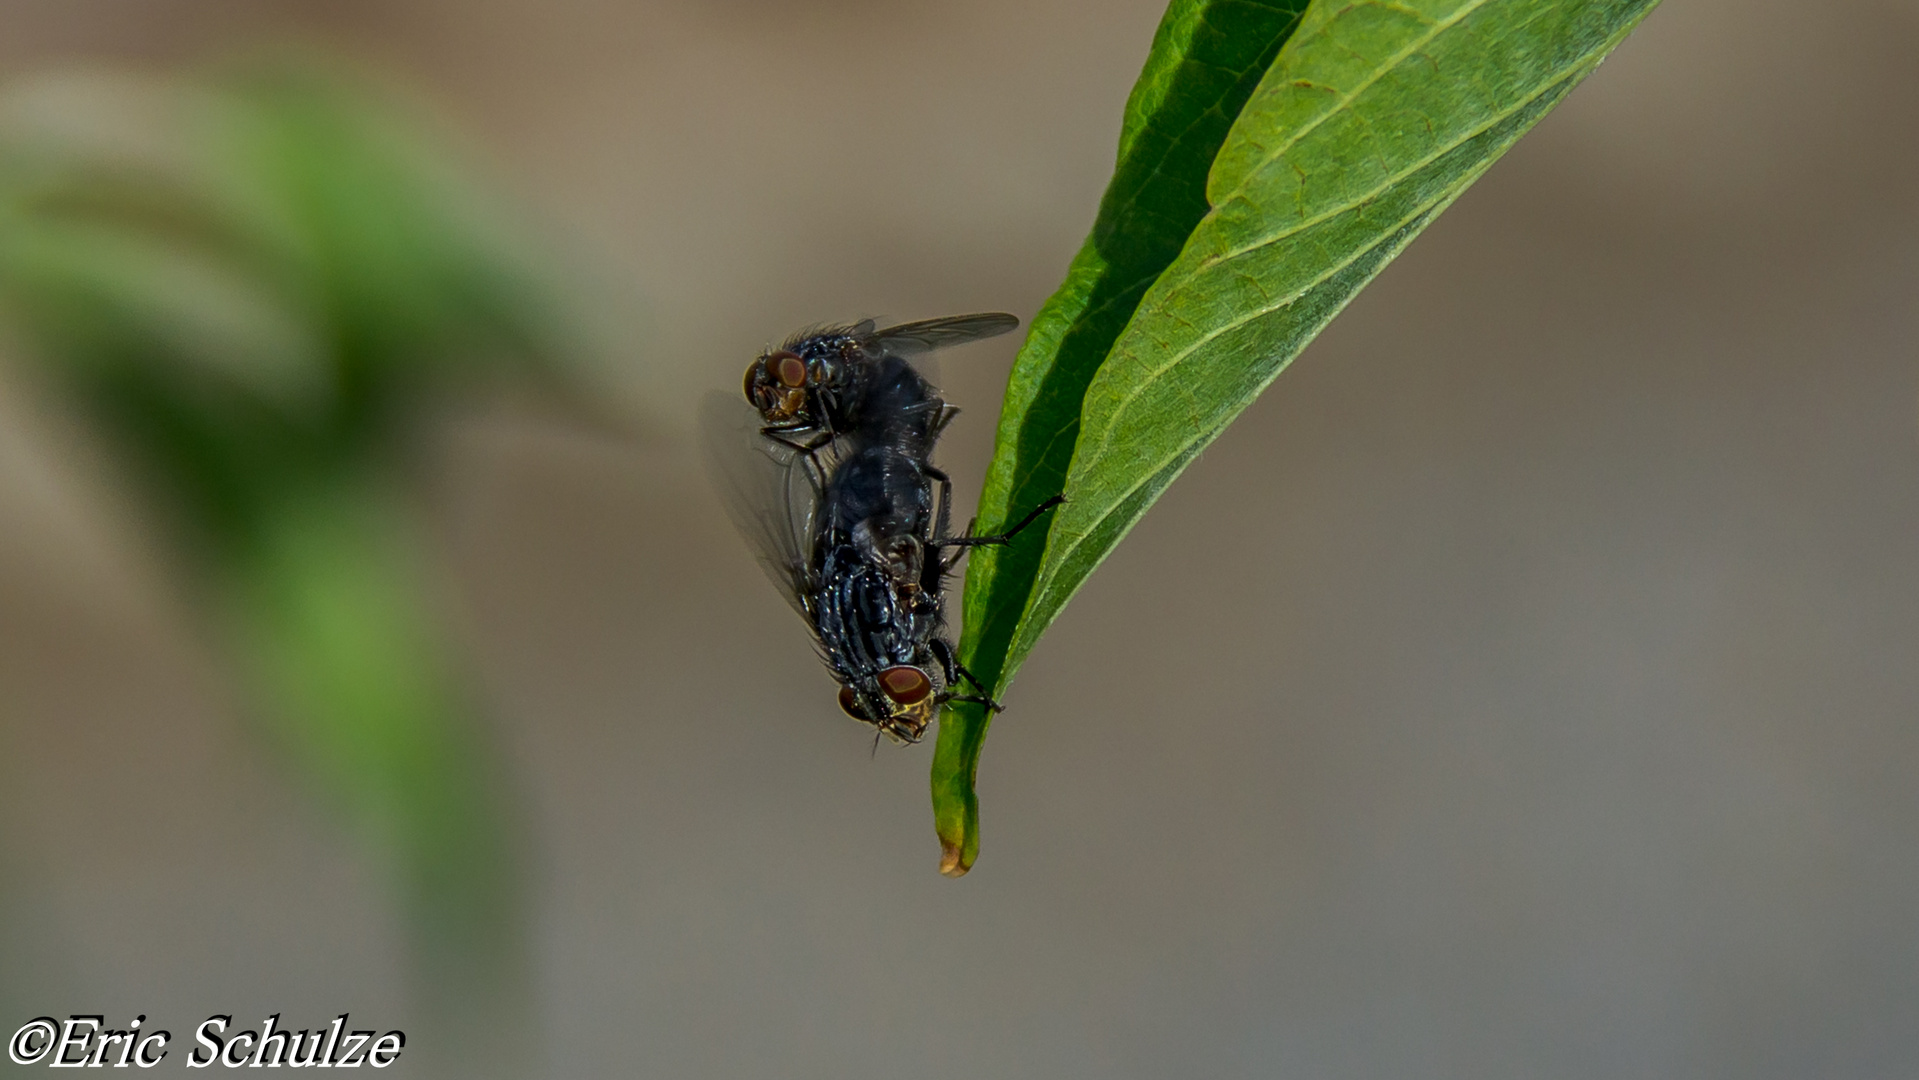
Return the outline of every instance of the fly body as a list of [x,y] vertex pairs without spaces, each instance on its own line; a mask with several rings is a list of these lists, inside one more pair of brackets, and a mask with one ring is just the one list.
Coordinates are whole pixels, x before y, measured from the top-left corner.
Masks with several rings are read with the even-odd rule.
[[841,709],[899,743],[919,742],[942,704],[960,699],[1000,708],[958,660],[944,628],[944,583],[969,547],[1006,543],[1061,499],[1049,499],[1002,535],[983,537],[951,534],[949,479],[931,461],[935,442],[955,410],[908,357],[946,345],[1002,333],[1018,324],[1012,316],[994,314],[935,319],[876,331],[871,322],[801,334],[753,361],[744,386],[752,413],[722,399],[708,399],[703,425],[729,509],[780,590],[805,620],[838,684]]
[[746,398],[761,414],[763,434],[801,449],[814,449],[840,436],[861,432],[915,443],[927,454],[953,410],[910,360],[941,348],[997,336],[1018,327],[1018,318],[1004,313],[983,313],[918,321],[880,329],[872,321],[800,332],[752,361],[743,380]]

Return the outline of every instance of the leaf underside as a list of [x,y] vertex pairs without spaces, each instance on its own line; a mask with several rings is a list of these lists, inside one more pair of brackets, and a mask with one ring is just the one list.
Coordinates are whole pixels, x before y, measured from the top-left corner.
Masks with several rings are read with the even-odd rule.
[[[1306,7],[1306,0],[1173,0],[1156,34],[1146,65],[1126,107],[1116,168],[1092,229],[1059,291],[1039,310],[1012,372],[979,509],[979,530],[994,533],[1063,488],[1072,457],[1082,398],[1095,373],[1150,285],[1179,254],[1192,230],[1211,208],[1205,196],[1208,171],[1229,129]],[[1003,663],[1038,570],[1042,545],[1035,539],[1012,547],[973,549],[967,574],[960,656],[982,681],[1002,690],[1010,674]],[[943,716],[934,763],[934,798],[941,837],[975,836],[972,777],[989,719],[978,707],[957,706]],[[949,845],[942,869],[963,872],[973,856]]]
[[[1303,17],[1240,111],[1207,169],[1204,211],[1171,261],[1129,306],[1111,286],[1098,317],[1124,323],[1098,359],[1068,352],[1076,333],[1091,337],[1092,290],[1075,284],[1102,271],[1098,227],[1059,293],[1043,309],[1014,369],[981,512],[988,525],[1058,490],[1069,498],[1051,520],[1042,552],[1020,549],[976,562],[968,574],[962,656],[999,694],[1066,602],[1165,488],[1391,259],[1599,63],[1658,0],[1320,0]],[[977,852],[977,806],[972,786],[987,719],[971,709],[947,711],[934,764],[935,815],[949,873],[964,872]],[[1086,380],[1077,399],[1071,397],[1063,371]],[[1057,466],[1063,442],[1073,445],[1064,473]]]

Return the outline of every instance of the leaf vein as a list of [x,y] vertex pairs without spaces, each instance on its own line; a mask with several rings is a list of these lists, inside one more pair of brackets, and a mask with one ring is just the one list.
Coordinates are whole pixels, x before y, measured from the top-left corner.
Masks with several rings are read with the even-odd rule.
[[[1201,344],[1286,307],[1307,292],[1335,276],[1375,250],[1406,226],[1447,199],[1451,192],[1442,192],[1434,198],[1424,201],[1388,230],[1383,231],[1375,243],[1356,250],[1348,257],[1334,264],[1311,283],[1285,300],[1256,309],[1249,314],[1222,325],[1180,353],[1185,356]],[[1151,470],[1141,470],[1139,477],[1114,495],[1109,494],[1106,500],[1109,509],[1094,517],[1083,529],[1075,530],[1061,549],[1058,558],[1047,558],[1046,563],[1054,568],[1044,573],[1036,584],[1032,596],[1038,598],[1071,555],[1110,516],[1111,508],[1122,503],[1166,466],[1204,437],[1203,429],[1192,439],[1179,443],[1172,453],[1159,457]],[[1117,423],[1110,422],[1104,426],[1099,453],[1105,452]],[[1116,418],[1123,413],[1137,395],[1129,394],[1111,414]],[[1157,376],[1149,376],[1143,383]]]
[[[1357,96],[1368,89],[1410,56],[1421,51],[1442,33],[1492,0],[1468,0],[1456,12],[1444,19],[1434,20],[1426,31],[1389,59],[1380,63],[1370,75],[1357,86],[1340,94],[1341,100],[1323,111],[1246,171],[1243,179],[1221,202],[1242,191],[1255,175],[1291,149],[1329,118],[1345,109]],[[1288,43],[1288,50],[1305,43],[1296,41]],[[1383,7],[1396,7],[1396,5],[1379,4]],[[1423,21],[1427,16],[1415,13]]]
[[1378,184],[1351,198],[1309,218],[1303,218],[1240,247],[1227,250],[1211,257],[1207,264],[1217,265],[1294,236],[1312,227],[1348,212],[1370,201],[1436,161],[1509,119],[1534,103],[1588,62],[1585,57],[1552,73],[1550,77],[1540,83],[1538,89],[1505,109],[1491,114],[1485,122],[1464,131],[1456,138],[1440,145],[1427,155],[1410,163],[1404,168],[1388,176]]

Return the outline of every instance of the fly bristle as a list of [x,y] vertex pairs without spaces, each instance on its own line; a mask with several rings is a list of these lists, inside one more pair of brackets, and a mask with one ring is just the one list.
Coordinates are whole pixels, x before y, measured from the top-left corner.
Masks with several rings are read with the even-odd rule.
[[844,324],[814,324],[801,328],[790,335],[780,347],[804,356],[808,351],[802,347],[818,341],[847,337],[868,320]]

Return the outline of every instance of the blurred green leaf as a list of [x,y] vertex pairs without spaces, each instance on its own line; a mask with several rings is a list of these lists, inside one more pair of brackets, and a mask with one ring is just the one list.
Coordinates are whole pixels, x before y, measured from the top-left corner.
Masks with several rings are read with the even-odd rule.
[[[1045,387],[1032,376],[1048,367],[1041,317],[1011,380],[989,483],[1029,500],[1053,481],[1069,498],[1049,524],[1042,556],[1028,563],[980,561],[969,572],[965,661],[1001,692],[1066,602],[1172,480],[1403,247],[1601,61],[1657,0],[1317,0],[1245,104],[1206,172],[1206,212],[1129,315],[1077,400],[1033,405]],[[986,718],[964,707],[946,712],[935,762],[935,813],[947,872],[964,872],[978,852],[977,815],[973,784]],[[1073,444],[1065,474],[1022,464],[1024,447],[1056,447]],[[984,587],[977,614],[971,593],[977,579]]]
[[315,69],[254,67],[210,81],[75,77],[23,87],[0,109],[0,305],[48,369],[94,405],[155,481],[191,508],[185,522],[217,545],[240,543],[281,491],[392,452],[412,421],[411,405],[428,392],[507,371],[555,382],[556,361],[579,350],[556,287],[524,241],[500,224],[509,216],[465,183],[444,152],[382,100]]
[[44,371],[85,405],[119,448],[148,501],[175,524],[183,561],[198,571],[277,741],[316,787],[349,811],[398,870],[422,999],[454,1075],[514,1075],[525,1062],[526,933],[511,802],[490,737],[444,648],[427,583],[432,580],[398,481],[406,442],[430,395],[501,374],[550,383],[578,348],[553,278],[441,148],[385,100],[318,67],[254,67],[207,79],[74,78],[24,87],[0,102],[0,311]]
[[[502,1010],[497,991],[474,996],[472,988],[496,988],[527,976],[518,947],[525,907],[520,893],[518,844],[502,769],[424,597],[421,583],[433,578],[402,496],[374,475],[346,480],[353,487],[309,491],[273,515],[271,531],[258,537],[224,574],[221,601],[237,652],[258,699],[276,704],[263,718],[279,744],[367,827],[399,862],[409,934],[427,977],[453,984],[460,1008]],[[515,1017],[494,1015],[478,1019],[511,1026]]]

